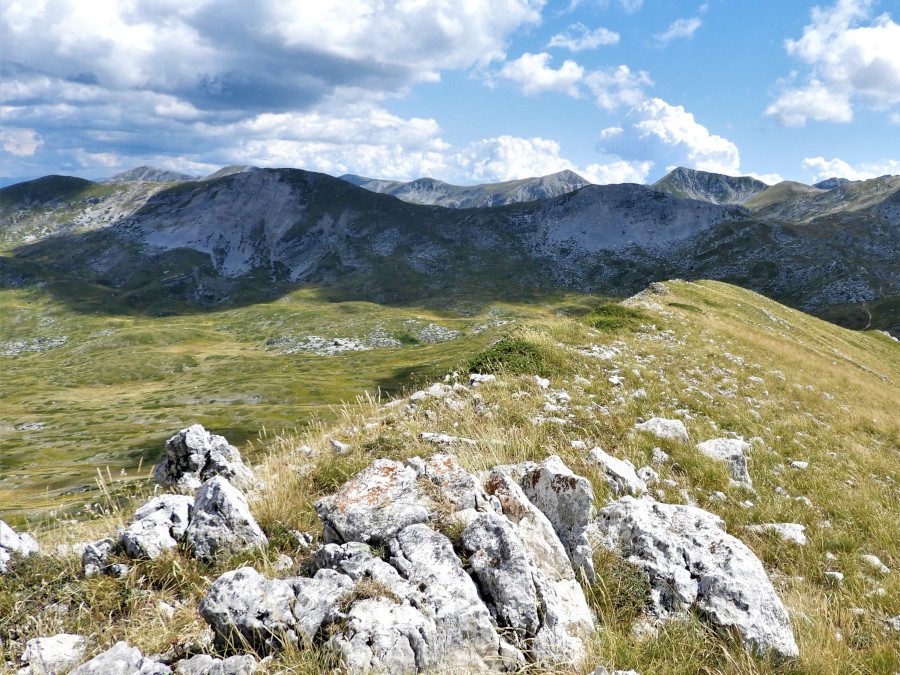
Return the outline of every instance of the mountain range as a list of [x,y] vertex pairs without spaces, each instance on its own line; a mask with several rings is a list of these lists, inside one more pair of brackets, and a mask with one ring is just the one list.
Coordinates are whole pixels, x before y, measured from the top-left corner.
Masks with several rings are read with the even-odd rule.
[[[399,183],[348,176],[341,178],[295,169],[265,169],[231,166],[207,178],[160,182],[167,174],[142,168],[98,184],[73,177],[51,176],[5,188],[0,193],[2,212],[0,274],[5,285],[42,284],[73,297],[104,297],[109,303],[130,303],[133,307],[220,304],[251,297],[270,297],[295,284],[316,284],[348,296],[393,303],[425,299],[448,303],[463,290],[502,297],[569,289],[618,295],[634,292],[655,279],[677,277],[722,279],[754,289],[794,306],[855,327],[883,327],[898,333],[900,210],[900,176],[835,184],[828,190],[787,181],[770,187],[750,177],[738,178],[679,168],[655,184],[590,185],[573,172],[469,188],[428,179]],[[92,293],[72,292],[72,284],[89,285]]]

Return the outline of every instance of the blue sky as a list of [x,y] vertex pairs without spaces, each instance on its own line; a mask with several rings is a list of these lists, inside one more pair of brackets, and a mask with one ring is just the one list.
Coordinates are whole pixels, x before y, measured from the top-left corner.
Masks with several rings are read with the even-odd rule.
[[0,90],[0,179],[30,178],[55,172],[97,178],[145,163],[199,175],[229,163],[299,167],[338,175],[346,172],[405,180],[425,175],[459,183],[505,180],[571,169],[596,182],[653,182],[676,164],[724,173],[755,175],[771,183],[783,179],[811,181],[834,175],[855,179],[900,171],[900,5],[896,0],[845,0],[780,2],[641,0],[394,0],[129,0],[6,0],[0,20],[2,55]]

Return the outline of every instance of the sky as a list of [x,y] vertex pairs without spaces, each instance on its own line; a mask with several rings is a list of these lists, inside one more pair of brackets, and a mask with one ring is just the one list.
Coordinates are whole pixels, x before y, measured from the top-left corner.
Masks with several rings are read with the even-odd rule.
[[510,180],[571,169],[593,182],[653,182],[677,165],[774,182],[786,179],[811,182],[833,176],[860,179],[900,171],[900,0],[781,1],[705,0],[254,0],[4,0],[0,15],[0,180],[6,183],[54,173],[98,178],[144,164],[202,176],[228,164],[302,168],[337,175],[347,173],[401,180],[427,176],[461,184]]

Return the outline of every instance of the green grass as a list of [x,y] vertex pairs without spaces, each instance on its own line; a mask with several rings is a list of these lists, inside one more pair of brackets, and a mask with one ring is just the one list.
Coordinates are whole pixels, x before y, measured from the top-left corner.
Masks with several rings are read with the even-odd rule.
[[568,370],[567,360],[564,353],[550,344],[537,342],[523,337],[505,337],[477,355],[468,362],[468,369],[472,372],[484,373],[533,374],[543,376],[555,375]]

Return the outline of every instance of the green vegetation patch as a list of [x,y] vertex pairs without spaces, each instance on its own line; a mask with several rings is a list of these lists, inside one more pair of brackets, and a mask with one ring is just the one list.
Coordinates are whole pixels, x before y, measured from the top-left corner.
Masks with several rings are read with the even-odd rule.
[[611,303],[598,306],[581,319],[590,327],[607,332],[614,332],[622,330],[635,330],[639,328],[641,323],[647,320],[646,314],[640,310],[615,303]]
[[565,353],[560,349],[520,337],[505,337],[473,358],[468,365],[469,371],[483,373],[501,373],[527,375],[556,376],[570,369]]

